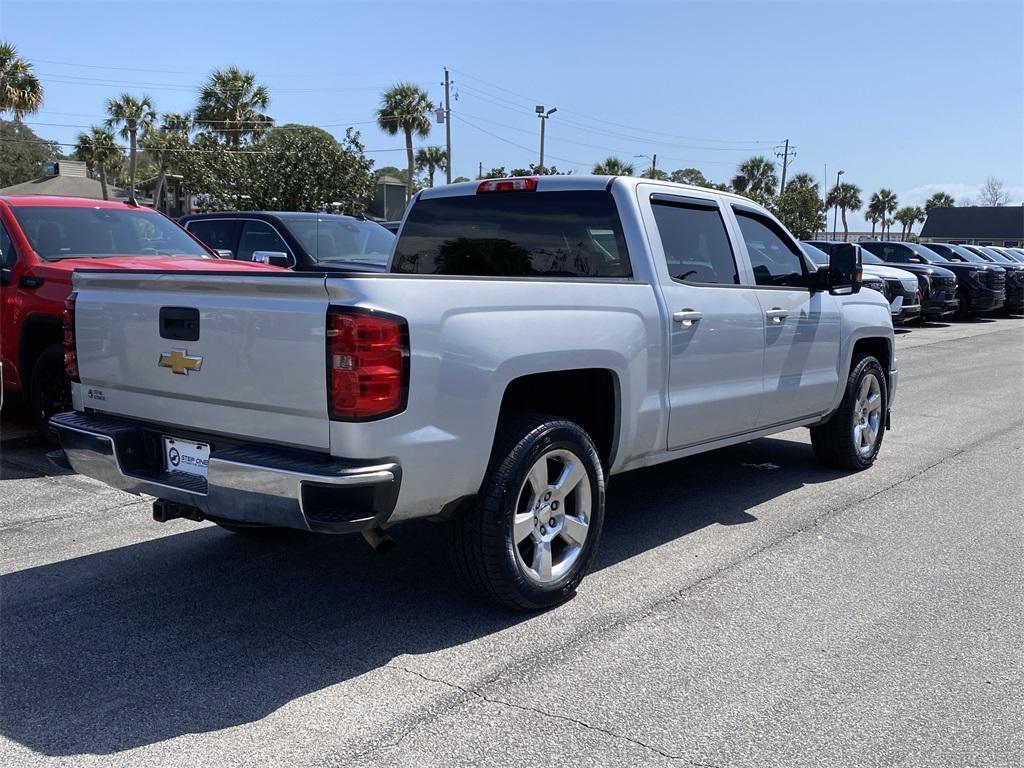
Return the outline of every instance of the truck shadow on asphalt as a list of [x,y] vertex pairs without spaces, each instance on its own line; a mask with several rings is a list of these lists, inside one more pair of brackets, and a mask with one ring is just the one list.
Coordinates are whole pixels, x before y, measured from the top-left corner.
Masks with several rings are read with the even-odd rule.
[[[533,618],[488,607],[460,589],[446,561],[446,526],[421,521],[396,529],[400,555],[376,556],[357,536],[321,537],[288,532],[260,541],[207,527],[0,576],[3,664],[2,735],[44,755],[110,754],[192,733],[205,733],[258,720],[298,698],[377,669],[403,654],[423,654],[486,637]],[[616,477],[611,485],[605,529],[595,569],[602,569],[708,526],[745,524],[757,521],[747,510],[804,485],[828,481],[839,474],[818,467],[808,444],[778,439],[761,440]]]

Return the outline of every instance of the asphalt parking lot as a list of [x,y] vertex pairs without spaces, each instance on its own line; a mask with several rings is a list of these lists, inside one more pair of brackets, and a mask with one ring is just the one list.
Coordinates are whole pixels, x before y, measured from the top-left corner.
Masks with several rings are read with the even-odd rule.
[[0,765],[17,766],[693,765],[698,766],[1019,766],[1024,760],[1024,621],[1024,318],[934,325],[898,333],[901,380],[893,421],[874,469],[853,476],[822,469],[814,462],[806,432],[798,431],[615,478],[597,567],[570,603],[541,615],[513,615],[482,605],[459,588],[446,562],[444,526],[424,522],[396,530],[397,551],[378,557],[357,537],[316,537],[295,533],[253,542],[204,524],[150,522],[150,503],[47,465],[42,448],[9,414],[3,424],[0,484],[2,712]]

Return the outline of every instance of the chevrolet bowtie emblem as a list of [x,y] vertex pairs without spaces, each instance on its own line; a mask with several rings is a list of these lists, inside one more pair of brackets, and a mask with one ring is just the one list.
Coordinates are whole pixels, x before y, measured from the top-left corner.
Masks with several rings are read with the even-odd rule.
[[172,372],[176,374],[186,375],[191,371],[200,371],[203,360],[202,356],[193,356],[188,354],[186,349],[173,349],[169,352],[164,352],[160,354],[158,365],[162,367],[166,367],[171,368]]

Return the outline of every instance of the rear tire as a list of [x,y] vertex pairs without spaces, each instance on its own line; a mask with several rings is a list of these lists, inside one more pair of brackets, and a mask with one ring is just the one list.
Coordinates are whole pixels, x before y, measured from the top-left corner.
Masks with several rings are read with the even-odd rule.
[[819,461],[829,467],[859,471],[870,467],[875,460],[883,439],[888,408],[887,380],[879,361],[871,355],[854,356],[842,401],[838,409],[826,423],[810,429],[813,449]]
[[62,346],[54,344],[46,348],[38,358],[32,371],[29,393],[29,400],[33,421],[38,432],[46,441],[54,445],[58,443],[56,435],[49,426],[49,419],[56,414],[73,409],[71,394],[71,386],[64,365],[64,351]]
[[555,606],[568,600],[589,569],[604,525],[605,481],[600,458],[590,437],[578,424],[556,417],[531,414],[513,417],[500,425],[488,472],[476,504],[452,520],[450,531],[450,554],[458,578],[489,601],[517,610],[537,610]]

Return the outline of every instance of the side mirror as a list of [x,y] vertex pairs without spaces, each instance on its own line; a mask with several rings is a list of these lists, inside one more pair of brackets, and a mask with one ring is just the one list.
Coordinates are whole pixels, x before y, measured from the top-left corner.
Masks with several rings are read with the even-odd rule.
[[234,254],[231,250],[227,249],[214,249],[215,253],[221,258],[226,259],[234,259]]
[[854,245],[847,243],[836,245],[831,251],[828,272],[828,292],[833,295],[851,295],[859,292],[862,279],[862,267],[860,250]]
[[290,258],[288,254],[284,252],[268,251],[254,251],[252,255],[252,261],[259,263],[267,264],[287,268],[292,266]]

